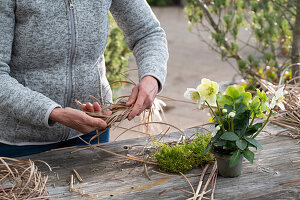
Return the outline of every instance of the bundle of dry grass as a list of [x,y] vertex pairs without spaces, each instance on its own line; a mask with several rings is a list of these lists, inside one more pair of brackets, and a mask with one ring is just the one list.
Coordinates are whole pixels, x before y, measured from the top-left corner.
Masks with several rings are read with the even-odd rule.
[[[100,118],[104,120],[107,123],[108,127],[114,126],[113,125],[117,122],[121,122],[125,120],[128,116],[132,110],[133,107],[132,106],[130,107],[126,106],[126,103],[125,98],[127,97],[120,97],[118,101],[115,104],[111,103],[105,103],[109,105],[101,108],[104,110],[109,110],[113,113],[109,116],[101,114],[85,111],[84,112],[90,116]],[[99,103],[103,103],[100,100],[92,96],[90,96],[99,102]],[[77,100],[75,100],[78,105],[81,105],[81,103]]]
[[[300,137],[300,83],[299,83],[294,80],[300,79],[300,77],[297,77],[290,81],[285,84],[284,93],[284,100],[285,110],[283,111],[279,111],[271,120],[271,122],[277,125],[287,128],[293,132],[283,132],[288,136],[296,139]],[[263,80],[257,79],[263,89],[268,92],[274,94],[278,86],[276,86],[269,82],[265,80]]]
[[[47,190],[46,189],[47,176],[43,176],[36,166],[33,161],[29,160],[24,160],[20,161],[15,159],[0,157],[0,163],[1,161],[0,168],[0,199],[2,200],[12,199],[16,200],[31,199],[49,199]],[[49,167],[50,171],[52,169],[45,163]]]

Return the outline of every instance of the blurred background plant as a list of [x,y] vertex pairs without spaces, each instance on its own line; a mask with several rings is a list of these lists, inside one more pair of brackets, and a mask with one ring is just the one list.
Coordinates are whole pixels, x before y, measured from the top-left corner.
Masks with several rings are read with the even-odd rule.
[[[277,84],[280,80],[285,81],[289,80],[293,77],[299,76],[299,60],[300,32],[300,1],[294,0],[250,0],[246,1],[240,0],[187,0],[188,3],[185,8],[190,25],[189,30],[197,33],[208,46],[219,54],[223,60],[229,62],[239,73],[242,77],[252,84],[250,89],[254,89],[257,85],[253,84],[256,77],[265,79]],[[209,33],[212,40],[207,40],[202,31]]]
[[180,4],[180,0],[147,0],[147,1],[150,6],[167,6],[174,5],[178,5]]
[[128,61],[131,54],[131,52],[127,45],[122,32],[111,15],[110,13],[109,15],[109,32],[107,44],[105,52],[104,52],[106,68],[106,74],[109,82],[112,87],[112,90],[119,90],[125,84],[115,84],[111,84],[118,81],[125,81],[126,78],[120,73],[125,72],[129,69],[128,66]]

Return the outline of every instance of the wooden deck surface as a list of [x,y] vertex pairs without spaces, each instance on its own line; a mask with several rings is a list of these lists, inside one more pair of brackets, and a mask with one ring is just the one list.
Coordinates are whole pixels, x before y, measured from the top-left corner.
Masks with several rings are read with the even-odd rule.
[[[76,149],[63,150],[43,153],[20,159],[44,160],[53,168],[53,172],[49,174],[48,189],[51,199],[132,199],[136,200],[157,199],[186,199],[193,196],[181,189],[191,191],[190,187],[184,178],[180,175],[156,173],[160,170],[156,166],[148,164],[146,166],[151,180],[146,176],[144,163],[133,161],[112,155],[99,150],[96,150],[100,158],[93,152],[89,149],[72,152]],[[288,183],[289,182],[300,180],[300,146],[295,139],[281,136],[266,136],[258,138],[263,145],[263,149],[256,151],[254,165],[244,159],[242,176],[235,178],[226,178],[218,177],[216,186],[215,199],[248,199],[255,200],[300,199],[300,182]],[[145,138],[141,138],[109,143],[102,148],[120,153],[121,155],[134,156],[141,152],[141,146],[136,146],[132,148],[127,148],[136,145],[143,145],[147,142]],[[196,191],[202,169],[194,169],[186,174]],[[76,192],[69,192],[70,177],[73,173],[75,181],[74,187],[83,184],[80,191],[85,193],[85,197]],[[179,137],[180,133],[172,133],[165,140],[173,140]],[[72,171],[74,169],[79,173],[83,180],[80,184]],[[279,132],[281,129],[275,126],[269,127],[268,131],[274,133]],[[48,172],[46,168],[39,165],[40,169],[44,172]],[[185,132],[191,135],[195,130]],[[207,179],[209,172],[205,178]]]

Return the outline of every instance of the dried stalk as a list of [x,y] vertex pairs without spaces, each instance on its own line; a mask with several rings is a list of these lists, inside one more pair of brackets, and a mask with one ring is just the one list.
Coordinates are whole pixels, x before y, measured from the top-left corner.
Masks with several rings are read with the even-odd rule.
[[200,191],[203,181],[204,175],[205,177],[206,172],[210,165],[211,164],[206,164],[206,165],[201,174],[201,175],[198,186],[196,190],[196,192],[194,196],[193,200],[196,200],[196,198],[198,195]]
[[83,182],[83,180],[79,174],[74,168],[73,171],[77,178],[80,182]]
[[[33,161],[29,160],[24,160],[20,161],[15,159],[10,158],[0,157],[0,199],[12,199],[16,200],[31,199],[49,199],[48,193],[46,189],[46,184],[48,177],[42,175]],[[51,169],[49,165],[42,161],[38,161],[45,163],[51,172]]]
[[195,194],[195,191],[192,185],[188,179],[183,173],[179,172],[185,179],[188,183],[190,186],[192,190],[193,194]]

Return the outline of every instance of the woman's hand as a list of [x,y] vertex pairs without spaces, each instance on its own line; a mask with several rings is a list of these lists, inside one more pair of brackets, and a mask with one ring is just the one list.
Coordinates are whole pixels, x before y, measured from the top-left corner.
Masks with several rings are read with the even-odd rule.
[[134,104],[133,109],[129,115],[128,118],[130,120],[134,118],[135,116],[139,115],[146,109],[152,108],[151,107],[153,102],[157,94],[158,90],[158,80],[151,76],[145,76],[140,82],[139,84],[135,86],[132,90],[132,93],[128,100],[127,104],[125,105],[130,106]]
[[[82,133],[89,133],[95,130],[100,130],[104,129],[108,126],[107,125],[105,121],[99,118],[95,118],[88,115],[85,112],[74,109],[68,107],[66,108],[55,108],[51,113],[49,118],[53,121],[60,123],[66,126],[76,130]],[[94,104],[88,103],[81,105],[82,109],[91,112],[102,113],[101,108],[99,104],[95,102]],[[106,115],[110,115],[112,111],[108,111],[104,114]]]

